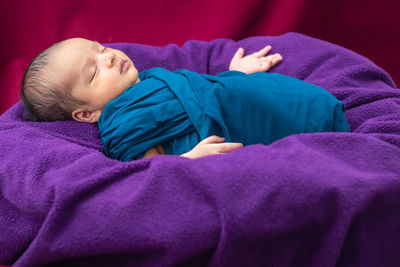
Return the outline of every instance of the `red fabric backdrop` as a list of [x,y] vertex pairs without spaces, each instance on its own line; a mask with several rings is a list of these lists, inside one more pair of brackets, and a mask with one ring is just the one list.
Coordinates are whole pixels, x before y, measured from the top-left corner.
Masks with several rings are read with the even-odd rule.
[[24,69],[38,53],[54,43],[70,37],[83,37],[101,42],[132,42],[156,45],[164,45],[168,43],[183,44],[186,40],[195,39],[208,41],[217,38],[227,38],[238,39],[255,35],[279,35],[292,30],[342,45],[369,58],[390,73],[398,85],[400,84],[400,69],[397,64],[400,60],[400,0],[375,1],[371,0],[203,0],[146,0],[142,1],[126,0],[101,1],[97,0],[72,0],[68,1],[52,0],[20,1],[2,0],[0,4],[1,37],[0,94],[0,114],[19,100],[19,88]]

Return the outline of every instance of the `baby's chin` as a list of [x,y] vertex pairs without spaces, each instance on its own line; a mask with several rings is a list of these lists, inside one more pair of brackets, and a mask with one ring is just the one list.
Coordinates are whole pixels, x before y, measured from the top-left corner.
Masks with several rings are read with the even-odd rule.
[[130,70],[134,73],[130,74],[133,75],[129,78],[131,78],[130,85],[131,86],[139,82],[140,80],[138,76],[138,73],[136,69]]
[[133,80],[130,85],[131,86],[136,84],[140,81],[138,77],[137,79]]

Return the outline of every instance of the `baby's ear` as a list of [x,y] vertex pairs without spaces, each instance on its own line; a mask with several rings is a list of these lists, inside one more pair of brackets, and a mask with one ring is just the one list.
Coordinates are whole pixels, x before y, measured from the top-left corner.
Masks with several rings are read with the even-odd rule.
[[72,118],[77,121],[84,122],[96,123],[101,114],[101,111],[97,110],[98,111],[91,111],[80,108],[78,108],[72,112]]

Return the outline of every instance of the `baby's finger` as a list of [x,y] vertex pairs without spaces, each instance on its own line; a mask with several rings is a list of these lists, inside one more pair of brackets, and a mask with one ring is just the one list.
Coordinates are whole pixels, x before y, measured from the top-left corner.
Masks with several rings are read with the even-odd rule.
[[276,55],[275,53],[272,57],[272,66],[276,65],[278,63],[283,60],[283,58],[278,52]]
[[238,143],[228,142],[226,143],[216,144],[218,153],[227,153],[239,148],[243,147],[243,145],[242,143]]
[[263,71],[267,71],[270,68],[274,66],[279,63],[279,62],[283,60],[282,56],[279,54],[275,54],[273,55],[272,55],[265,57],[260,60],[260,64],[262,68]]
[[239,48],[235,53],[232,59],[232,60],[235,59],[239,59],[243,58],[244,54],[244,50],[243,48]]
[[258,57],[262,57],[269,53],[272,48],[270,45],[268,45],[262,49],[258,51],[253,53],[254,56]]
[[201,143],[209,144],[216,143],[222,143],[226,140],[225,139],[224,137],[220,137],[215,135],[211,135],[213,136],[210,136],[202,140]]
[[282,60],[283,59],[281,55],[282,54],[277,53],[275,54],[270,55],[260,58],[261,61],[270,61],[272,59],[278,59]]

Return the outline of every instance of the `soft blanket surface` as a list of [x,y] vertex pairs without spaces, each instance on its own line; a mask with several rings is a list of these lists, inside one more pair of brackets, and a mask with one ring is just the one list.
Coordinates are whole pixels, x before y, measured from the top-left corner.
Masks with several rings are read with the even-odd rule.
[[207,157],[194,160],[168,155],[125,163],[105,158],[96,126],[75,122],[31,123],[23,120],[21,103],[17,104],[0,117],[0,228],[0,264],[27,266],[57,263],[61,266],[174,266],[395,266],[400,264],[400,168],[400,92],[387,74],[370,61],[346,49],[298,34],[290,33],[279,37],[251,37],[241,41],[217,40],[210,42],[189,41],[182,48],[172,45],[157,47],[133,44],[115,44],[111,46],[122,49],[131,57],[140,71],[152,67],[161,67],[171,70],[183,68],[202,73],[215,74],[226,70],[233,54],[239,46],[251,53],[268,44],[283,55],[284,61],[271,71],[292,76],[323,87],[344,103],[352,133],[325,133],[293,135],[269,145],[251,145],[227,154]]

